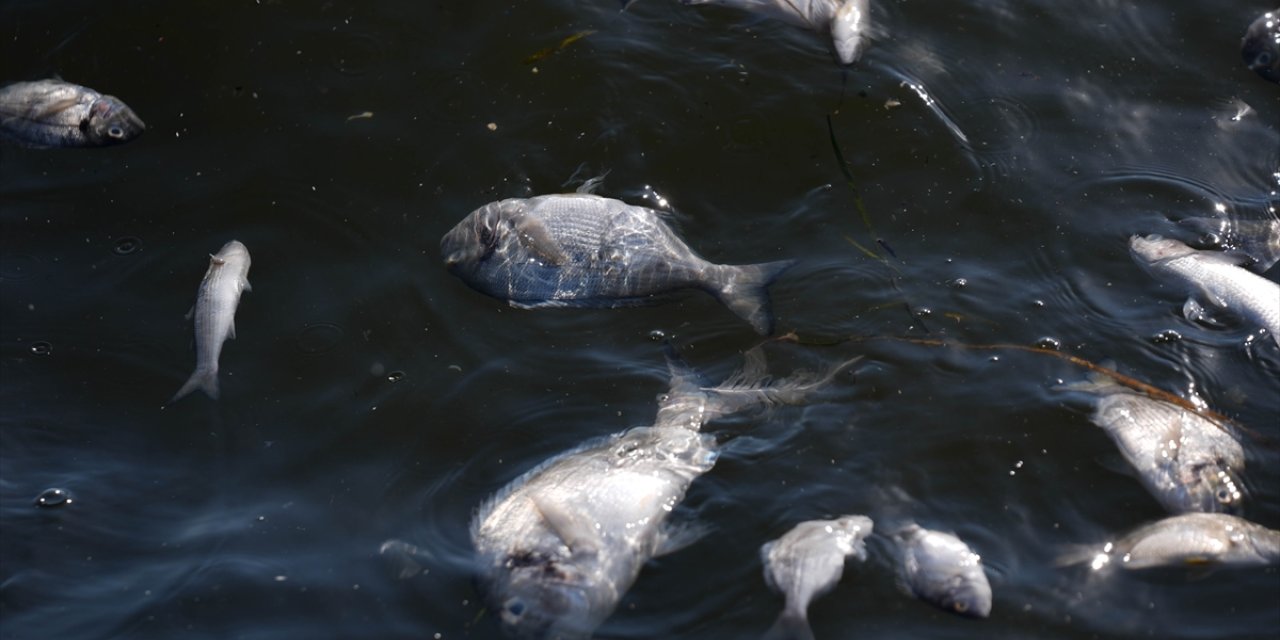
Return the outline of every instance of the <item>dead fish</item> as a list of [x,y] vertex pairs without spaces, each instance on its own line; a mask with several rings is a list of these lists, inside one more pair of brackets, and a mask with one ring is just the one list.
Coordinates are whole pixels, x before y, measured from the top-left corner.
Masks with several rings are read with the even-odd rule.
[[1266,566],[1280,563],[1280,532],[1232,515],[1213,513],[1189,513],[1170,517],[1142,526],[1119,539],[1096,547],[1069,551],[1057,560],[1059,565],[1087,563],[1094,572],[1115,566],[1130,570],[1148,569],[1162,567],[1185,567],[1189,568]]
[[684,5],[697,5],[714,4],[758,13],[821,33],[829,31],[838,60],[844,64],[851,64],[860,58],[868,43],[869,17],[869,0],[681,0]]
[[89,88],[55,79],[14,83],[0,88],[0,136],[24,146],[44,148],[63,147],[90,147],[114,145],[130,141],[145,132],[145,124],[127,105],[117,98],[99,93]]
[[1241,53],[1245,64],[1263,78],[1280,84],[1280,8],[1263,14],[1254,21],[1247,30],[1241,42]]
[[1280,345],[1280,285],[1241,267],[1242,257],[1213,251],[1199,251],[1177,240],[1154,235],[1143,237],[1134,235],[1130,240],[1131,252],[1139,262],[1161,276],[1169,278],[1195,293],[1184,306],[1184,315],[1193,320],[1202,318],[1207,314],[1195,298],[1200,297],[1214,307],[1227,310],[1268,331],[1275,342]]
[[872,533],[873,523],[870,518],[859,515],[851,515],[832,520],[818,520],[802,522],[778,539],[765,543],[760,550],[766,583],[776,592],[783,594],[786,599],[785,608],[764,638],[771,640],[796,639],[810,639],[814,637],[807,618],[807,609],[813,599],[830,591],[841,578],[846,558],[852,556],[863,562],[867,555],[863,540]]
[[709,421],[757,406],[799,402],[854,361],[842,363],[823,375],[797,373],[786,379],[770,381],[759,347],[745,354],[744,368],[717,387],[702,386],[694,372],[669,353],[670,390],[660,397],[655,423],[593,441],[548,460],[508,484],[478,509],[470,530],[480,561],[484,591],[508,635],[523,638],[587,638],[612,612],[648,560],[690,542],[667,526],[667,518],[695,479],[713,468],[719,451],[714,436],[699,431]]
[[992,591],[982,565],[980,556],[972,551],[965,543],[953,534],[925,529],[911,522],[892,536],[901,553],[902,570],[906,585],[916,596],[945,610],[969,617],[985,618],[990,614],[992,603]]
[[252,290],[247,278],[251,260],[246,247],[238,241],[231,240],[216,254],[210,256],[210,264],[198,290],[196,303],[189,316],[194,316],[197,362],[195,370],[169,402],[174,402],[196,389],[202,389],[210,398],[219,398],[218,370],[220,353],[225,340],[236,337],[234,317],[242,292]]
[[1094,395],[1095,409],[1090,419],[1110,436],[1149,492],[1171,513],[1202,512],[1239,512],[1244,501],[1243,486],[1239,477],[1245,466],[1244,451],[1239,441],[1222,427],[1189,410],[1133,391],[1104,376],[1096,376],[1087,381],[1065,385],[1065,389],[1084,391]]
[[440,247],[447,267],[471,287],[519,308],[564,307],[620,307],[654,303],[672,291],[688,288],[703,289],[719,299],[762,334],[771,333],[773,324],[766,287],[795,261],[783,261],[741,266],[714,264],[698,256],[674,232],[655,210],[585,193],[505,199],[474,210],[443,237]]

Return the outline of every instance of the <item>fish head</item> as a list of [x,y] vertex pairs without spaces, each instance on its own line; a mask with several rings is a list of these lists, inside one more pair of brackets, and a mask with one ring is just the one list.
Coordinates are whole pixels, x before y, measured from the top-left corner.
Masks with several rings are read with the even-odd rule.
[[572,565],[545,558],[513,558],[508,561],[509,568],[489,589],[491,604],[497,609],[504,632],[510,637],[523,639],[560,638],[587,638],[612,610],[614,604],[592,597],[597,590],[581,578],[582,574]]
[[1218,460],[1192,466],[1187,472],[1187,477],[1183,478],[1182,487],[1184,494],[1181,501],[1183,507],[1189,511],[1236,514],[1241,512],[1245,496],[1240,482],[1231,468],[1225,461]]
[[967,571],[954,575],[944,583],[936,596],[936,602],[943,608],[963,616],[977,618],[985,618],[989,616],[992,606],[992,591],[984,573],[980,567],[974,567],[972,571]]
[[510,226],[507,222],[507,215],[499,203],[492,203],[474,211],[445,234],[441,241],[441,252],[447,268],[454,272],[472,270],[491,257],[503,242]]
[[88,116],[80,122],[79,127],[83,134],[95,144],[106,146],[127,142],[141,135],[145,130],[145,124],[124,102],[112,96],[104,95],[95,101],[90,108]]
[[1130,249],[1135,258],[1149,265],[1164,261],[1173,259],[1194,253],[1195,249],[1178,240],[1153,234],[1154,235],[1141,236],[1135,235],[1130,238]]
[[1241,49],[1242,58],[1249,68],[1270,81],[1280,82],[1280,11],[1273,11],[1264,14],[1253,23],[1242,40]]

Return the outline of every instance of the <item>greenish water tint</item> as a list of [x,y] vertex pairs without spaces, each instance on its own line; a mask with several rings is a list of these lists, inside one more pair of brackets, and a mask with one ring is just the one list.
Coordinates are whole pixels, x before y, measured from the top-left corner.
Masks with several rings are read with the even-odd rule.
[[[1206,406],[1273,442],[1280,437],[1280,353],[1243,323],[1191,324],[1179,314],[1186,293],[1155,280],[1128,256],[1128,236],[1155,233],[1197,242],[1184,218],[1266,219],[1280,203],[1280,90],[1241,64],[1240,36],[1265,7],[1243,2],[1128,4],[1107,0],[872,4],[879,33],[857,65],[837,68],[823,36],[735,11],[645,0],[623,12],[610,0],[474,4],[438,2],[15,2],[0,3],[0,82],[57,76],[122,98],[148,125],[144,137],[109,149],[40,151],[0,146],[0,638],[492,638],[500,629],[474,586],[468,524],[477,505],[513,478],[582,441],[651,422],[667,378],[658,331],[711,380],[723,379],[761,338],[707,295],[689,294],[662,306],[615,310],[515,310],[470,289],[443,269],[439,238],[470,211],[492,200],[574,190],[585,178],[608,173],[600,194],[667,211],[691,248],[716,263],[802,259],[771,288],[779,330],[815,339],[766,345],[772,372],[820,368],[862,354],[856,370],[809,403],[710,425],[723,444],[716,467],[695,482],[673,518],[709,528],[702,541],[648,564],[598,637],[744,638],[764,633],[783,604],[765,585],[757,549],[800,521],[863,512],[877,519],[868,558],[808,610],[816,637],[1265,638],[1280,630],[1280,575],[1276,568],[1099,576],[1053,563],[1065,546],[1108,540],[1165,515],[1088,416],[1087,398],[1060,388],[1089,374],[1067,358],[848,335],[1053,348]],[[956,533],[984,558],[995,599],[989,620],[963,620],[913,599],[898,585],[885,534],[894,518]],[[211,253],[233,238],[248,246],[254,265],[220,364],[221,401],[195,395],[162,409],[195,365],[188,312]],[[1280,461],[1275,450],[1246,439],[1246,517],[1280,529]],[[378,550],[390,538],[413,544],[424,572],[402,580]]]

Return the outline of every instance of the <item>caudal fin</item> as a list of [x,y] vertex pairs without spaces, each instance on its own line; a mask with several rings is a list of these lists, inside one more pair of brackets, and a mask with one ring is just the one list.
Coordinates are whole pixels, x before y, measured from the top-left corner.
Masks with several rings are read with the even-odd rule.
[[797,263],[793,260],[787,260],[753,265],[722,265],[721,270],[722,277],[715,283],[719,288],[712,292],[728,307],[735,313],[749,322],[756,331],[762,335],[770,335],[773,330],[773,320],[767,288],[781,273]]
[[788,609],[783,611],[761,640],[814,640],[814,635],[807,619],[805,612]]
[[784,378],[776,379],[768,374],[762,349],[758,346],[744,353],[744,365],[739,371],[715,387],[705,387],[700,390],[710,398],[701,408],[704,423],[721,416],[732,414],[758,406],[791,405],[799,404],[812,393],[830,383],[838,373],[861,359],[857,357],[838,363],[824,372],[797,371]]
[[204,391],[210,398],[218,399],[220,394],[217,373],[217,369],[196,369],[184,384],[171,399],[169,403],[173,403],[197,389]]

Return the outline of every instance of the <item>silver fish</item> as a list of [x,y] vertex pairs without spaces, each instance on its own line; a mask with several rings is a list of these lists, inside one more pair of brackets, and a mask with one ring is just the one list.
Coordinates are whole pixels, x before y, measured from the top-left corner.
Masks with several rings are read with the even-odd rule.
[[773,331],[766,286],[795,262],[787,261],[741,266],[713,264],[698,256],[677,236],[655,210],[589,194],[577,193],[501,200],[474,210],[443,237],[440,248],[450,271],[477,290],[521,308],[556,307],[616,307],[655,303],[662,295],[682,288],[700,288],[715,296],[764,335]]
[[0,88],[0,137],[28,147],[88,147],[120,144],[138,137],[145,129],[145,124],[129,107],[117,98],[99,93],[89,88],[59,80],[48,79],[39,81],[14,83]]
[[902,568],[906,584],[916,596],[946,610],[970,617],[986,618],[990,613],[992,604],[992,592],[979,555],[973,552],[966,544],[953,534],[926,529],[912,523],[892,535],[902,554]]
[[1190,228],[1201,234],[1203,241],[1222,249],[1242,251],[1256,262],[1249,267],[1260,273],[1265,272],[1280,259],[1280,219],[1240,219],[1234,220],[1219,218],[1193,217],[1180,220],[1180,224]]
[[227,339],[236,337],[234,317],[242,292],[252,290],[247,278],[251,261],[249,253],[243,244],[234,240],[225,244],[217,254],[210,256],[210,264],[198,290],[197,301],[189,316],[194,315],[197,361],[196,369],[169,402],[173,402],[200,388],[211,398],[219,398],[218,363],[223,344]]
[[1214,422],[1184,408],[1131,391],[1105,376],[1098,376],[1087,381],[1071,384],[1064,388],[1095,393],[1095,409],[1090,419],[1111,437],[1128,463],[1135,469],[1142,484],[1171,513],[1202,512],[1239,512],[1244,499],[1240,475],[1245,465],[1244,451],[1237,439]]
[[1059,564],[1088,563],[1091,569],[1098,571],[1111,566],[1132,570],[1166,567],[1248,567],[1280,564],[1280,532],[1232,515],[1224,514],[1190,513],[1170,517],[1138,528],[1116,541],[1082,552],[1070,552],[1060,559]]
[[868,43],[869,0],[681,0],[684,5],[697,5],[714,4],[758,13],[819,32],[829,32],[838,58],[842,64],[851,64],[860,58]]
[[[1240,267],[1240,257],[1218,252],[1196,250],[1177,240],[1151,235],[1145,237],[1133,236],[1130,240],[1131,251],[1138,261],[1152,269],[1156,274],[1168,277],[1190,290],[1215,307],[1226,309],[1267,330],[1275,342],[1280,345],[1280,285]],[[1196,319],[1205,313],[1193,296],[1184,307],[1184,313],[1190,319]]]
[[661,396],[654,426],[636,428],[595,441],[552,458],[509,483],[478,509],[470,532],[480,559],[484,589],[507,634],[523,638],[586,638],[611,614],[648,559],[677,548],[679,536],[672,536],[665,522],[694,479],[712,469],[718,454],[714,437],[699,431],[706,422],[756,406],[798,402],[854,361],[845,362],[821,376],[801,372],[770,383],[759,348],[747,352],[743,369],[717,387],[702,387],[691,370],[669,356],[670,390]]
[[766,583],[776,592],[783,594],[786,599],[785,608],[764,638],[772,640],[793,639],[810,639],[814,637],[807,618],[807,608],[813,599],[830,591],[841,578],[846,558],[852,556],[864,562],[867,554],[863,540],[872,532],[873,523],[870,518],[859,515],[851,515],[832,520],[818,520],[802,522],[778,539],[765,543],[760,550]]
[[1241,42],[1241,54],[1246,65],[1262,77],[1273,82],[1280,83],[1280,8],[1262,14],[1251,24]]

